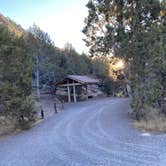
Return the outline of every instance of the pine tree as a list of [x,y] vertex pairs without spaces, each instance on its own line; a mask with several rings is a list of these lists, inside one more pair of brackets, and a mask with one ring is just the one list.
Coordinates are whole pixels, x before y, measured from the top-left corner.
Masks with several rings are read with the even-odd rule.
[[6,116],[11,116],[17,119],[18,123],[24,124],[28,124],[31,120],[33,120],[34,113],[34,109],[33,107],[34,105],[32,93],[32,81],[31,77],[32,73],[32,57],[31,50],[28,44],[27,37],[25,36],[17,37],[13,34],[12,34],[5,29],[1,27],[0,28],[0,74],[1,78],[0,83],[0,104],[3,108],[3,112],[2,113]]
[[159,107],[158,99],[162,97],[164,87],[163,82],[165,82],[163,71],[165,67],[165,58],[166,60],[165,49],[164,37],[165,31],[165,16],[166,10],[164,1],[154,0],[147,1],[143,0],[136,1],[136,0],[91,0],[87,5],[89,11],[89,15],[85,21],[86,25],[82,32],[87,36],[85,40],[87,44],[90,48],[90,52],[94,55],[112,55],[124,58],[130,69],[128,74],[128,78],[132,91],[132,105],[135,111],[138,112],[147,106],[154,107]]
[[43,86],[40,86],[42,82],[46,85],[49,84],[50,79],[49,78],[51,74],[48,67],[49,61],[51,55],[54,54],[54,45],[48,34],[40,29],[41,28],[34,24],[33,26],[29,28],[29,32],[31,36],[31,41],[32,41],[31,45],[33,49],[34,53],[33,57],[34,61],[35,62],[33,67],[35,80],[36,84],[36,90],[37,98],[40,99],[40,88]]

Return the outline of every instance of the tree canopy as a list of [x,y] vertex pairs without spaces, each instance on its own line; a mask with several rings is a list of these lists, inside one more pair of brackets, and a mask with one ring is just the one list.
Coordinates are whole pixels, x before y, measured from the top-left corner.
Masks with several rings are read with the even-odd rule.
[[18,37],[11,33],[6,29],[4,27],[0,26],[0,80],[0,104],[3,109],[1,113],[7,116],[11,116],[15,117],[18,121],[20,123],[24,122],[26,118],[28,123],[30,121],[33,119],[33,115],[34,111],[33,106],[34,106],[32,94],[32,80],[31,76],[32,70],[32,54],[27,35],[25,36]]
[[165,41],[166,15],[166,5],[165,1],[155,0],[151,0],[147,2],[146,0],[138,0],[140,1],[132,0],[90,0],[87,5],[88,11],[89,9],[89,14],[85,21],[86,26],[84,27],[83,32],[86,36],[85,42],[90,49],[90,53],[95,56],[102,55],[112,55],[118,57],[122,57],[126,62],[129,69],[126,75],[129,84],[131,88],[132,101],[132,105],[136,112],[148,105],[152,107],[160,107],[159,99],[164,99],[165,93],[165,85],[162,83],[165,82],[165,77],[166,55],[165,51],[166,45]]

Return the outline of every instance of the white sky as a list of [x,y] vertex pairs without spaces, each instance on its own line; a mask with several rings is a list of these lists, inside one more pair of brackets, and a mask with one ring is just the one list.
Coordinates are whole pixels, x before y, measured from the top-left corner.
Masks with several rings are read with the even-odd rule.
[[88,15],[87,8],[84,6],[87,4],[88,0],[11,0],[13,1],[7,0],[2,0],[1,2],[0,9],[0,13],[4,14],[4,15],[9,17],[13,20],[18,24],[27,29],[35,23],[43,30],[46,32],[48,32],[52,40],[54,40],[55,46],[62,48],[64,47],[65,43],[69,42],[70,43],[71,43],[78,52],[81,53],[86,50],[85,44],[82,40],[83,37],[85,37],[81,32],[84,26],[84,20],[87,15]]
[[87,50],[84,42],[82,39],[85,37],[83,33],[81,32],[84,26],[84,20],[87,15],[87,10],[85,6],[86,3],[84,3],[80,9],[80,6],[75,6],[72,8],[65,10],[61,12],[51,12],[43,18],[37,18],[34,22],[43,30],[49,33],[51,37],[52,40],[54,40],[56,46],[62,48],[63,48],[66,42],[70,42],[79,53],[86,52]]

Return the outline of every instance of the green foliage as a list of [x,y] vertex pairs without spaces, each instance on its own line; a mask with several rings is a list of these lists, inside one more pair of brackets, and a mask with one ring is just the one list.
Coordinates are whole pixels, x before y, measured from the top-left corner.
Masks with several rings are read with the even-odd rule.
[[102,81],[102,83],[101,88],[104,93],[108,96],[113,95],[113,97],[116,92],[115,90],[119,89],[117,88],[118,86],[116,81],[109,77],[105,77]]
[[104,78],[108,77],[109,73],[109,62],[107,58],[103,57],[98,57],[94,58],[92,62],[93,64],[92,69],[93,67],[93,74],[99,77],[100,78],[104,79]]
[[164,82],[166,82],[165,75],[166,58],[165,51],[166,47],[165,42],[166,34],[165,30],[166,24],[166,6],[165,1],[153,0],[147,3],[147,1],[143,0],[135,1],[137,0],[130,1],[126,0],[122,1],[106,0],[102,1],[98,0],[94,0],[89,2],[87,6],[89,11],[89,15],[85,21],[86,25],[83,31],[87,38],[85,40],[90,49],[90,52],[94,55],[106,55],[113,54],[114,56],[123,57],[129,67],[129,70],[127,74],[127,78],[131,88],[132,96],[132,106],[137,112],[141,109],[147,106],[154,107],[159,107],[159,99],[162,98],[164,99],[165,94],[165,87]]
[[[161,34],[161,31],[159,27],[152,27],[150,32],[138,32],[137,36],[135,38],[135,42],[131,44],[132,52],[131,52],[136,58],[132,60],[133,65],[131,65],[131,73],[130,77],[132,90],[133,90],[133,94],[134,102],[138,102],[136,103],[139,104],[139,107],[145,107],[143,106],[148,105],[152,106],[157,105],[158,100],[161,96],[163,92],[161,69],[164,65],[163,63],[165,58],[165,53],[163,45],[163,38]],[[141,48],[141,50],[138,49]]]
[[21,122],[25,118],[27,118],[27,123],[32,120],[33,114],[34,112],[33,107],[34,103],[30,100],[32,96],[32,81],[31,77],[32,69],[32,60],[30,48],[28,42],[27,36],[17,37],[13,34],[11,34],[8,30],[3,28],[4,27],[0,27],[0,79],[0,105],[2,105],[4,109],[3,112],[6,116],[11,116],[15,117],[18,121],[19,122],[21,117],[22,117]]

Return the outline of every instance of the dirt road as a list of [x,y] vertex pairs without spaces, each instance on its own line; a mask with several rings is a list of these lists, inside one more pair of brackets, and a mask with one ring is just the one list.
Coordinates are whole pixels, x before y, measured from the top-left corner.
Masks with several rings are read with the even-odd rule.
[[154,135],[147,133],[142,133],[133,128],[130,120],[127,115],[129,108],[129,99],[118,99],[104,98],[106,99],[95,100],[68,105],[63,112],[61,112],[47,119],[32,129],[6,139],[0,142],[0,166],[166,166],[166,135]]

